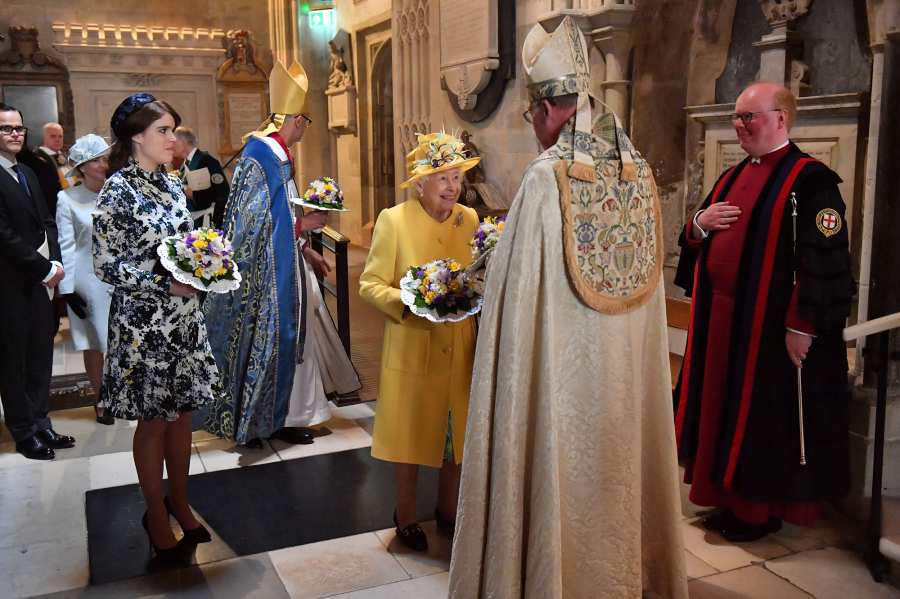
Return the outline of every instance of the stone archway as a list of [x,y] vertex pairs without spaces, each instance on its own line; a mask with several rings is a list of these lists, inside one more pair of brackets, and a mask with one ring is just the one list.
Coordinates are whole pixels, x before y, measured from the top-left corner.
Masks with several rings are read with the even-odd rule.
[[372,125],[373,161],[372,172],[373,194],[372,219],[376,221],[380,211],[396,204],[394,164],[394,127],[393,104],[392,52],[390,38],[378,50],[373,62],[371,78],[371,96],[373,101],[372,110],[373,121]]

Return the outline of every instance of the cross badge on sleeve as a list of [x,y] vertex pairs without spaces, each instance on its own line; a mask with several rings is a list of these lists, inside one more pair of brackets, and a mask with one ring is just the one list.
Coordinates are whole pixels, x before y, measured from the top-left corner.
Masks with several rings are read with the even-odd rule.
[[825,237],[829,237],[838,233],[842,227],[842,221],[840,215],[834,209],[828,208],[819,211],[816,217],[816,224],[818,229]]

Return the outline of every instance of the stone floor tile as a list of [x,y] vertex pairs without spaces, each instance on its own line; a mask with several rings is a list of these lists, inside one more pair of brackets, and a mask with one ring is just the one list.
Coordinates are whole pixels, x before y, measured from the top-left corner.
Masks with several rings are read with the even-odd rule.
[[329,599],[446,599],[448,591],[449,575],[446,571],[432,575],[371,588],[333,596]]
[[[0,595],[5,598],[30,597],[34,595],[80,588],[89,584],[87,544],[86,538],[62,541],[50,540],[25,545],[19,544],[0,548]],[[8,516],[4,512],[3,519]]]
[[700,578],[718,573],[717,570],[705,562],[688,551],[685,551],[685,559],[687,571],[687,575],[689,579]]
[[816,597],[820,599],[844,599],[852,597],[871,599],[900,599],[900,590],[890,585],[877,583],[872,579],[866,566],[860,555],[847,550],[830,547],[824,549],[808,551],[770,561],[765,564],[766,568]]
[[[35,543],[44,543],[76,541],[86,542],[86,534],[84,510],[84,493],[89,487],[89,457],[56,462],[42,462],[30,461],[27,465],[0,470],[0,547],[23,551]],[[0,592],[0,597],[8,596]]]
[[375,413],[373,409],[375,402],[366,402],[342,407],[332,406],[332,417],[345,420],[355,420],[373,417]]
[[232,439],[215,439],[193,443],[198,451],[203,468],[208,472],[280,461],[280,457],[267,442],[263,442],[263,447],[259,449],[252,449],[236,445]]
[[274,567],[266,554],[261,554],[211,563],[196,567],[164,572],[159,574],[75,590],[45,595],[35,599],[161,599],[167,597],[177,597],[181,599],[285,599],[289,597]]
[[333,418],[320,426],[328,428],[332,433],[320,437],[316,437],[314,443],[307,445],[287,443],[276,439],[270,439],[270,444],[282,460],[287,460],[348,450],[371,446],[372,440],[370,435],[352,420]]
[[395,529],[391,528],[375,532],[383,544],[396,558],[406,571],[410,577],[415,578],[448,571],[450,564],[451,541],[437,531],[435,521],[421,522],[421,527],[428,537],[429,548],[427,553],[420,553],[407,548],[397,539]]
[[791,553],[787,548],[768,538],[751,543],[731,544],[719,535],[705,530],[699,520],[682,521],[685,548],[699,558],[719,571],[724,572],[788,554]]
[[387,551],[374,533],[366,533],[358,535],[274,551],[268,555],[292,599],[314,599],[379,586],[409,578],[397,560]]
[[798,588],[768,571],[760,565],[754,565],[688,582],[690,599],[810,599],[811,595]]

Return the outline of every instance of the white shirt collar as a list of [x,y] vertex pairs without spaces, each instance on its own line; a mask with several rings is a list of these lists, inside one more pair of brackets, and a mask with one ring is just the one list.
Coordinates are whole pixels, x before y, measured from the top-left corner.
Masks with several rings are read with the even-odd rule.
[[189,164],[193,158],[197,151],[196,147],[192,149],[192,150],[187,156],[185,160],[185,164]]
[[15,157],[11,160],[5,157],[4,155],[0,154],[0,165],[8,170],[12,170],[12,168],[17,162]]
[[790,141],[791,140],[787,140],[787,141],[759,157],[751,157],[751,164],[760,164],[761,158],[767,155],[777,151],[789,145]]
[[45,146],[40,146],[39,149],[50,156],[55,156],[57,153],[57,151],[52,150],[49,148]]

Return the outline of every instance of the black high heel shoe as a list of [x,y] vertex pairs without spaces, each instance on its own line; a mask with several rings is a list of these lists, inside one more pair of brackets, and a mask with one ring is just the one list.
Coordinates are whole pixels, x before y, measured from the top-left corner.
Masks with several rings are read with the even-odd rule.
[[397,536],[404,545],[415,551],[423,552],[427,551],[428,547],[427,537],[424,532],[420,527],[418,523],[414,523],[402,528],[399,526],[396,509],[393,516]]
[[163,549],[158,547],[154,544],[149,530],[148,519],[148,513],[145,511],[141,521],[148,538],[149,545],[159,561],[165,563],[172,564],[188,562],[196,546],[186,541],[186,537],[177,542],[175,546]]
[[[184,538],[195,544],[210,542],[212,539],[208,530],[201,524],[197,527],[192,529],[186,529],[182,527],[184,534]],[[167,496],[165,496],[163,501],[169,515],[175,516],[174,511]]]
[[104,413],[100,416],[99,409],[95,404],[94,408],[95,412],[96,422],[105,425],[110,425],[114,424],[115,420],[114,416],[109,412],[108,408],[104,408]]
[[456,521],[448,519],[443,516],[438,508],[436,508],[434,513],[436,525],[439,532],[452,539],[455,534]]

